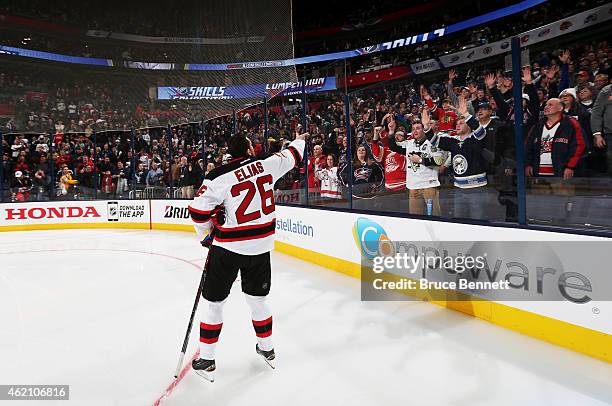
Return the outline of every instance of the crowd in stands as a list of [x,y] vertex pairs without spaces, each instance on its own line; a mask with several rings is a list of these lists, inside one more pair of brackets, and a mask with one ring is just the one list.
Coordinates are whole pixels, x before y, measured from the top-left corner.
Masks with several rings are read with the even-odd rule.
[[[299,98],[283,97],[270,100],[266,116],[261,105],[237,112],[235,123],[230,115],[207,121],[202,129],[197,123],[198,108],[180,108],[171,120],[173,105],[151,106],[146,82],[136,91],[122,87],[123,79],[92,80],[59,74],[47,75],[42,79],[26,69],[4,69],[0,74],[0,105],[13,104],[16,113],[1,125],[4,133],[2,167],[5,198],[18,201],[104,197],[191,197],[207,172],[230,159],[224,143],[232,132],[242,132],[250,138],[257,156],[281,150],[299,131],[309,131],[308,162],[285,176],[277,185],[277,190],[291,193],[306,187],[312,202],[346,201],[350,189],[357,200],[382,202],[377,208],[397,210],[397,202],[385,203],[384,196],[406,195],[411,214],[444,214],[444,198],[438,184],[452,188],[451,212],[457,217],[484,218],[483,211],[491,201],[490,190],[505,196],[505,220],[516,221],[516,175],[519,170],[547,193],[566,193],[572,178],[609,179],[612,175],[609,114],[611,46],[607,41],[580,42],[569,49],[549,49],[531,55],[531,65],[521,70],[522,84],[514,84],[509,73],[501,70],[502,57],[473,66],[385,83],[350,93],[350,143],[346,132],[344,96],[339,92],[309,94],[304,121]],[[524,169],[516,166],[514,86],[521,86],[523,113],[522,121],[526,162]],[[150,114],[157,107],[166,114]]]
[[[86,103],[70,100],[71,90],[63,94],[66,111],[57,112],[57,98],[52,114],[68,114],[66,124],[50,115],[43,119],[55,123],[54,136],[32,130],[4,136],[3,175],[11,199],[24,201],[49,198],[90,198],[94,195],[109,197],[127,197],[130,191],[156,188],[162,192],[152,197],[173,196],[189,198],[207,171],[231,158],[226,153],[225,142],[232,131],[242,132],[251,139],[256,154],[261,155],[282,149],[298,130],[310,132],[308,165],[289,173],[276,187],[280,190],[296,190],[307,185],[311,197],[318,199],[346,199],[349,182],[356,197],[366,197],[410,188],[411,174],[429,167],[434,187],[441,178],[448,177],[464,193],[454,199],[464,204],[455,208],[458,217],[462,208],[470,207],[471,212],[462,215],[479,217],[477,206],[488,201],[473,191],[491,181],[511,194],[514,184],[493,177],[514,177],[517,169],[515,161],[513,83],[507,74],[492,67],[479,71],[449,71],[445,80],[426,83],[398,81],[351,94],[351,142],[353,149],[348,155],[343,97],[336,94],[314,94],[310,96],[306,116],[306,129],[302,128],[302,105],[286,98],[270,101],[268,113],[268,134],[264,136],[264,113],[261,105],[239,112],[233,124],[231,115],[205,122],[203,133],[196,123],[173,126],[170,134],[162,127],[135,130],[132,148],[130,131],[99,130],[94,134],[90,126],[79,126],[84,117],[91,122],[97,115],[82,116]],[[540,54],[522,73],[523,122],[527,160],[526,175],[536,177],[610,177],[610,158],[606,153],[605,130],[601,119],[594,130],[591,112],[610,100],[597,96],[610,93],[608,62],[612,51],[607,41]],[[576,118],[563,127],[569,150],[560,159],[555,134],[543,134],[542,123],[561,107],[564,116]],[[439,214],[438,197],[417,188],[410,193],[412,213],[421,214],[426,210]],[[93,94],[76,86],[72,91],[114,105],[102,89]],[[461,149],[473,139],[478,141],[468,156]],[[466,168],[477,168],[478,173],[462,172]],[[425,142],[429,143],[422,153],[418,150]],[[0,80],[11,81],[5,74]],[[203,135],[207,140],[202,151]]]
[[[33,30],[24,31],[3,27],[2,32],[2,44],[12,46],[78,56],[94,57],[124,61],[190,63],[201,62],[218,63],[250,60],[274,47],[268,42],[250,42],[248,47],[223,45],[218,48],[214,46],[199,47],[188,44],[152,44],[93,38],[78,34],[59,36]],[[346,28],[343,35],[327,35],[307,40],[294,39],[296,57],[354,49],[430,31],[513,3],[512,1],[495,2],[482,2],[465,7],[461,2],[449,2],[434,13],[430,11],[411,17],[408,25],[402,18],[385,24],[371,25],[359,22],[375,19],[379,12],[389,12],[397,10],[399,6],[387,3],[357,5],[348,13],[347,20],[355,22],[351,29]],[[525,11],[519,20],[511,16],[489,24],[470,29],[452,39],[415,47],[406,47],[395,52],[359,58],[352,63],[351,69],[355,71],[374,65],[398,65],[496,41],[501,39],[603,4],[605,0],[583,0],[572,3],[552,0]],[[95,17],[82,20],[91,29],[102,29],[113,32],[140,33],[162,36],[180,36],[166,31],[164,27],[178,27],[199,26],[185,22],[184,14],[178,18],[184,21],[180,24],[168,24],[174,13],[165,14],[157,10],[137,13],[133,19],[127,9],[125,18],[114,18],[111,13],[94,13]],[[53,21],[60,24],[65,21],[73,21],[74,8],[58,9],[43,7],[33,8],[20,2],[8,2],[4,7],[4,12],[32,16]],[[336,16],[342,13],[317,13],[321,21],[299,7],[294,11],[295,29],[302,23],[309,27],[318,26],[329,20],[323,16],[330,15]],[[205,33],[183,32],[184,37],[205,36]],[[320,4],[320,8],[334,8],[342,5]],[[207,23],[200,26],[208,27],[215,26]]]
[[[151,78],[137,78],[133,70],[126,72],[124,77],[115,73],[107,75],[104,69],[80,76],[79,69],[49,69],[45,67],[25,68],[27,64],[16,66],[6,64],[0,70],[0,105],[8,106],[8,111],[0,111],[0,128],[4,131],[23,131],[48,132],[59,126],[62,131],[86,131],[164,126],[171,123],[200,121],[202,111],[196,106],[183,104],[179,109],[172,103],[157,102],[153,107],[147,91],[157,82],[168,80]],[[575,5],[564,3],[547,2],[526,12],[519,22],[513,18],[498,26],[493,25],[471,31],[462,36],[455,36],[423,46],[400,48],[394,51],[348,60],[347,74],[366,68],[372,64],[391,66],[414,62],[436,55],[457,51],[469,44],[475,45],[505,37],[516,31],[516,27],[532,27],[576,12],[582,8],[591,8],[599,3],[582,1]],[[309,76],[335,73],[322,71],[315,65],[304,65],[302,74]],[[50,50],[59,41],[55,38],[49,43],[40,43],[41,49]],[[19,12],[25,6],[13,4],[7,11]],[[603,58],[600,62],[604,70],[609,64],[609,58]],[[37,33],[32,33],[29,38],[35,40]],[[156,46],[154,55],[161,55]],[[416,24],[420,24],[422,20],[417,20]]]
[[0,87],[2,91],[0,101],[10,111],[1,122],[4,132],[20,131],[25,132],[47,132],[53,130],[60,132],[91,132],[95,129],[120,129],[141,126],[147,122],[143,116],[138,120],[137,105],[146,100],[142,91],[138,100],[133,99],[139,95],[134,92],[128,92],[120,82],[105,80],[99,77],[86,79],[75,75],[66,75],[66,71],[55,71],[51,69],[44,72],[29,72],[18,69],[12,69],[8,64],[0,68]]
[[[531,190],[539,193],[566,196],[570,201],[563,210],[572,211],[571,197],[581,183],[588,189],[586,179],[603,179],[603,195],[610,192],[612,172],[610,99],[610,60],[612,48],[604,41],[576,47],[570,50],[556,50],[539,54],[521,73],[523,147],[525,151],[525,168],[517,168],[516,161],[514,85],[510,74],[491,66],[479,70],[451,71],[443,83],[402,81],[353,93],[351,99],[351,124],[354,150],[350,154],[352,167],[346,160],[346,138],[336,136],[345,132],[341,126],[312,139],[309,167],[309,190],[322,198],[345,196],[350,182],[354,196],[353,207],[359,207],[361,198],[378,197],[378,204],[366,200],[365,207],[392,210],[397,207],[397,200],[391,200],[386,207],[383,195],[408,189],[409,210],[413,214],[440,214],[441,201],[446,197],[447,212],[454,217],[516,221],[516,172],[524,169]],[[342,114],[329,114],[322,122],[342,121]],[[439,195],[441,182],[453,186],[451,191],[443,189],[446,196]],[[311,118],[310,130],[316,134],[321,130]],[[491,215],[493,206],[504,211],[497,218]]]
[[133,72],[126,74],[113,74],[107,70],[84,71],[80,66],[59,67],[55,65],[39,65],[6,60],[0,67],[0,130],[5,133],[20,132],[83,132],[90,134],[94,131],[125,130],[133,128],[164,127],[170,124],[175,124],[201,121],[203,116],[201,103],[183,103],[179,106],[171,101],[159,101],[150,98],[149,91],[154,84],[155,79],[140,76]]
[[[160,128],[134,131],[133,142],[131,131],[110,131],[93,135],[85,133],[57,133],[50,137],[45,134],[24,134],[4,138],[3,153],[3,169],[9,192],[5,198],[17,201],[59,199],[128,198],[131,191],[138,191],[137,197],[147,188],[157,189],[148,197],[167,197],[167,187],[175,188],[185,198],[193,197],[193,186],[200,186],[207,169],[203,164],[205,158],[202,151],[201,131],[194,125],[185,124],[171,129],[170,133]],[[217,147],[212,143],[205,150],[211,165],[221,164],[221,157],[216,157]]]

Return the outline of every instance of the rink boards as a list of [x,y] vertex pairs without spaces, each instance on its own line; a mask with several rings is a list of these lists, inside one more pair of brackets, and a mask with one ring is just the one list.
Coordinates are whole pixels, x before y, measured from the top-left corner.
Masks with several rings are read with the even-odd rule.
[[[354,277],[360,278],[361,247],[354,237],[357,221],[367,221],[393,241],[464,241],[468,243],[476,241],[534,241],[534,251],[540,250],[538,242],[565,241],[610,241],[603,238],[511,228],[482,226],[361,214],[340,211],[322,210],[283,206],[277,206],[276,250]],[[457,301],[432,301],[436,304],[469,314],[507,328],[608,361],[612,363],[612,301],[593,301],[582,304],[565,301],[543,301],[535,299],[524,301],[469,300]],[[193,232],[187,208],[189,201],[165,200],[46,202],[7,204],[0,205],[0,231],[13,231],[78,228],[128,228],[170,230]],[[609,274],[609,264],[602,263],[601,258],[588,258],[584,266],[597,272]]]

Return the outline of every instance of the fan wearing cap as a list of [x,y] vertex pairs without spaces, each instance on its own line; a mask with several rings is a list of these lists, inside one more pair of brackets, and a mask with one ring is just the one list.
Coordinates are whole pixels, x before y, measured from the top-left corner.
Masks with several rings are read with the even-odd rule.
[[30,179],[22,172],[18,170],[14,174],[14,178],[11,185],[11,190],[13,199],[17,201],[25,201],[29,200],[30,195],[30,191],[32,187],[32,183]]
[[490,103],[486,96],[485,90],[482,88],[477,88],[475,95],[476,96],[471,102],[473,110],[477,113],[478,109],[479,106],[484,103],[489,104],[491,104]]
[[[496,174],[498,168],[506,152],[511,152],[513,145],[512,135],[508,130],[507,124],[498,118],[493,116],[493,110],[491,104],[487,102],[479,103],[476,115],[480,124],[485,130],[486,133],[483,150],[483,157],[488,164],[487,171],[488,174]],[[500,174],[504,173],[507,169],[511,169],[510,160],[505,160],[505,165],[503,165],[503,170]]]
[[590,75],[588,71],[584,70],[580,70],[576,75],[576,87],[573,89],[576,90],[584,86],[591,86],[595,85],[593,83],[589,81],[590,77]]
[[[576,88],[566,88],[558,95],[564,107],[564,114],[574,118],[578,121],[583,131],[583,134],[591,135],[590,119],[590,115],[579,102],[577,96]],[[589,136],[584,138],[587,145],[587,151],[593,143]]]
[[534,176],[543,176],[570,179],[581,162],[585,149],[585,143],[582,129],[577,120],[564,114],[562,101],[557,98],[552,98],[547,101],[544,111],[545,118],[539,121],[529,134],[525,143],[526,161],[525,175],[529,177]]

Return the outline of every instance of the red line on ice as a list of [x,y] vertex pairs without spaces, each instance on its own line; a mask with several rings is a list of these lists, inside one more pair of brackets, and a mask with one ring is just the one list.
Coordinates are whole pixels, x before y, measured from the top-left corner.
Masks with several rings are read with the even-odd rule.
[[153,406],[159,406],[163,400],[169,396],[186,375],[190,368],[191,368],[191,364],[193,360],[199,357],[199,349],[198,349],[181,371],[178,377],[166,388],[164,392],[153,404]]

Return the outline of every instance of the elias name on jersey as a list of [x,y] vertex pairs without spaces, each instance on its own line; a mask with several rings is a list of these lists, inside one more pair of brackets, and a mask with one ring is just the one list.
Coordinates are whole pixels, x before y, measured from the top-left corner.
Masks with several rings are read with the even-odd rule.
[[238,182],[242,182],[247,179],[260,174],[264,172],[263,164],[259,161],[254,163],[253,163],[234,171],[234,173]]

